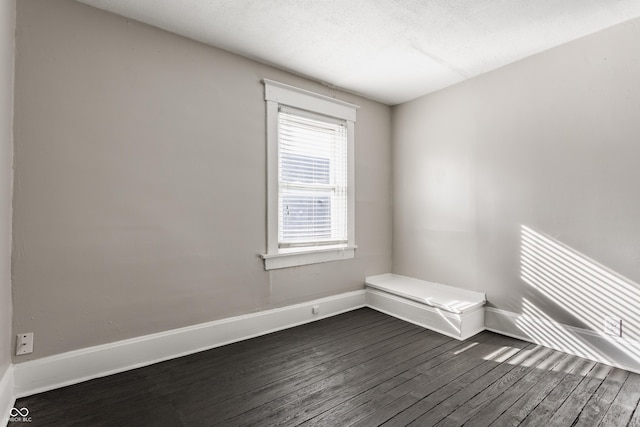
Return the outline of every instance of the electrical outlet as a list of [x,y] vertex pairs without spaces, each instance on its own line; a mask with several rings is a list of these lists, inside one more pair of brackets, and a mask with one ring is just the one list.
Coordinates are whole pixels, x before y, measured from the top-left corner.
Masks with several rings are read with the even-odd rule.
[[21,355],[28,354],[33,352],[34,335],[31,331],[31,333],[19,334],[17,335],[16,344],[16,355]]
[[620,337],[622,336],[622,319],[609,315],[604,317],[604,333],[611,336]]

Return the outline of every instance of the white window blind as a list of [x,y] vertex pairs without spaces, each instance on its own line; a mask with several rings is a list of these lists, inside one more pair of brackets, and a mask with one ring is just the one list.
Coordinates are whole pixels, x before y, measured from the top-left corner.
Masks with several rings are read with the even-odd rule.
[[346,122],[341,120],[287,107],[281,106],[278,115],[278,155],[279,163],[278,172],[279,186],[278,209],[279,230],[278,243],[280,248],[342,244],[347,243],[348,238],[347,225],[348,194],[347,189],[348,176],[347,172],[347,131]]

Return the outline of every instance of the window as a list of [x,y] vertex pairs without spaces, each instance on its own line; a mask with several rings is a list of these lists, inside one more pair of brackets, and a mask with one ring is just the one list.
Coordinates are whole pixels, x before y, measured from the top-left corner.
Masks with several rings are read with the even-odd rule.
[[304,112],[281,106],[278,113],[279,179],[278,227],[279,231],[278,242],[279,248],[315,246],[347,243],[347,141],[346,122],[318,116],[314,117]]
[[261,255],[265,263],[265,269],[271,269],[353,258],[355,249],[354,224],[354,125],[357,106],[331,98],[265,79],[265,97],[267,105],[267,222],[268,228],[267,253]]

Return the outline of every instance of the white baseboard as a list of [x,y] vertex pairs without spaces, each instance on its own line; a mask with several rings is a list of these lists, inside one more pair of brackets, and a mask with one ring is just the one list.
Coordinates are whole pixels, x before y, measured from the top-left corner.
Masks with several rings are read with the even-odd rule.
[[7,425],[10,416],[10,412],[13,407],[15,402],[14,389],[14,374],[12,366],[8,366],[0,379],[0,417],[0,425]]
[[490,331],[548,347],[584,358],[627,370],[636,373],[640,373],[640,342],[609,336],[584,329],[574,327],[555,322],[548,319],[537,318],[492,308],[485,308],[485,328]]
[[384,313],[397,318],[423,327],[459,340],[465,340],[484,330],[484,307],[480,306],[459,314],[433,307],[385,292],[368,288],[366,298],[367,306]]
[[[457,323],[442,313],[425,313],[424,306],[413,302],[376,291],[359,290],[290,306],[245,315],[69,352],[13,365],[7,369],[0,379],[0,414],[6,422],[17,397],[22,397],[164,361],[318,320],[367,306],[395,317],[433,330],[458,339],[464,339],[484,329],[541,345],[634,372],[640,373],[640,343],[599,334],[590,331],[492,308],[485,308],[477,313],[470,313],[470,327],[451,327]],[[310,307],[319,305],[320,314],[313,315]]]
[[[78,350],[13,365],[14,396],[21,397],[140,367],[232,343],[310,322],[360,308],[365,307],[365,290],[360,290],[285,307],[220,320],[103,345]],[[319,314],[312,314],[311,306],[319,305]]]

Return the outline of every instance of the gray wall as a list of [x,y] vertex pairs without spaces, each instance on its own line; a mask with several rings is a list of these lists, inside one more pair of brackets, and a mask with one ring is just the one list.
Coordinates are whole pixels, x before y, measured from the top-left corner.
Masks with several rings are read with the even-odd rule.
[[[35,353],[14,359],[18,362],[80,348],[285,305],[362,288],[364,276],[391,271],[391,112],[387,106],[328,88],[305,79],[199,43],[68,0],[33,0],[18,2],[16,63],[14,245],[14,332],[35,332]],[[273,79],[359,104],[356,133],[356,239],[359,247],[354,260],[266,272],[258,255],[266,250],[265,201],[265,107],[261,78]]]
[[[609,311],[622,317],[628,332],[640,328],[640,277],[640,101],[640,20],[633,20],[529,58],[393,109],[394,201],[393,268],[394,272],[487,292],[490,306],[517,313],[524,313],[525,299],[557,322],[600,330],[602,318]],[[563,265],[552,267],[571,276],[546,280],[546,290],[521,278],[523,253],[522,226],[530,227],[546,248],[564,248],[586,265],[584,278]],[[603,267],[603,277],[596,277],[596,269]]]
[[0,1],[0,379],[11,361],[12,345],[11,317],[12,313],[11,288],[11,233],[13,162],[13,124],[13,90],[15,30],[15,0]]

